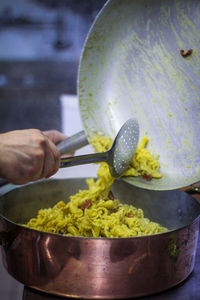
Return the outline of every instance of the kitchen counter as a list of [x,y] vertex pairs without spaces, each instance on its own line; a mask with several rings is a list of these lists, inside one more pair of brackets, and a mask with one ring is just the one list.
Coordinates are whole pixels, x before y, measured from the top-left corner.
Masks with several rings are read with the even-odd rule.
[[[191,274],[186,280],[175,287],[161,293],[155,295],[144,297],[138,298],[141,300],[199,300],[200,298],[200,240],[199,238],[197,252],[194,270]],[[58,300],[63,298],[56,296],[50,295],[36,291],[27,287],[18,282],[10,276],[4,268],[0,260],[0,290],[1,300]],[[71,297],[67,299],[72,299]]]

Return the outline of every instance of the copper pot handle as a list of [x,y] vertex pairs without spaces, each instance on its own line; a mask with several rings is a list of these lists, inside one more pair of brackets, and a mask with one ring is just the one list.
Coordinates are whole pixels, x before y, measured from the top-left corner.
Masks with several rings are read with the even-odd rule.
[[200,187],[191,186],[189,187],[187,188],[189,189],[183,190],[189,194],[193,195],[196,194],[200,194]]
[[198,182],[194,184],[181,189],[183,191],[189,194],[195,198],[199,203],[200,201],[200,182]]

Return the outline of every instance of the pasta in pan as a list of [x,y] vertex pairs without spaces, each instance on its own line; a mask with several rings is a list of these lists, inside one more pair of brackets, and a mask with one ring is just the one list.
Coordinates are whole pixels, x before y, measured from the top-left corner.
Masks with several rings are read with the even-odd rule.
[[[114,196],[111,190],[114,179],[110,174],[108,165],[105,163],[101,163],[97,175],[97,180],[91,179],[86,180],[88,186],[88,190],[81,190],[76,194],[71,196],[68,203],[61,201],[52,208],[44,209],[39,210],[37,217],[30,220],[25,226],[36,230],[73,236],[98,237],[130,237],[155,234],[167,231],[166,228],[144,217],[143,211],[131,205],[121,204]],[[147,142],[147,138],[143,138],[139,144],[129,169],[125,172],[124,176],[133,176],[146,175],[158,178],[162,176],[158,171],[159,167],[159,163],[145,147]],[[91,142],[97,151],[105,151],[111,147],[113,141],[109,138],[95,136]]]

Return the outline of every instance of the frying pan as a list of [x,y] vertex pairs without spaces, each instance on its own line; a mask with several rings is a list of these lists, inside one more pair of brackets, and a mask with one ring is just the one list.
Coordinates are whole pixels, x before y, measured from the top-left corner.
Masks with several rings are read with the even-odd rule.
[[[120,127],[128,118],[133,117],[138,119],[140,130],[140,137],[147,136],[149,140],[148,148],[155,156],[159,154],[160,170],[163,179],[155,179],[147,181],[139,177],[128,177],[122,180],[139,187],[155,190],[167,190],[181,188],[200,181],[200,55],[200,0],[192,0],[110,0],[106,4],[97,17],[87,37],[82,53],[79,70],[78,81],[79,106],[84,127],[88,136],[92,136],[96,131],[100,134],[109,135],[114,138]],[[187,51],[192,48],[192,53],[184,58],[179,50]]]
[[131,204],[143,209],[145,216],[168,227],[169,232],[147,236],[128,238],[95,238],[73,237],[47,233],[34,230],[18,225],[27,222],[29,218],[35,217],[39,209],[51,207],[60,200],[67,201],[69,196],[79,191],[86,188],[85,179],[75,178],[77,179],[47,180],[38,182],[15,188],[0,197],[0,240],[2,244],[2,255],[3,263],[9,274],[25,285],[44,292],[70,297],[92,299],[122,299],[148,295],[165,290],[186,279],[193,269],[199,230],[199,223],[200,205],[195,199],[184,192],[178,191],[150,191],[139,188],[117,179],[112,187],[113,194],[123,203]]

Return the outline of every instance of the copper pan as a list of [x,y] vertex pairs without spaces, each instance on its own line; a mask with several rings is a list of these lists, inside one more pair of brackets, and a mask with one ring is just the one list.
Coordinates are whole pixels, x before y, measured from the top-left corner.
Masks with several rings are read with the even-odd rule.
[[51,234],[29,229],[19,225],[37,214],[38,209],[52,206],[60,200],[67,200],[70,195],[85,187],[85,179],[47,180],[15,188],[0,197],[0,232],[3,263],[9,274],[25,285],[44,292],[59,295],[80,298],[103,299],[130,298],[153,294],[167,289],[186,279],[193,270],[199,229],[199,221],[200,205],[194,198],[181,191],[150,191],[137,188],[122,181],[116,181],[112,188],[114,195],[122,202],[134,205],[143,209],[146,216],[157,222],[168,227],[170,231],[166,233],[148,236],[132,238],[98,238],[66,237],[55,234]]

